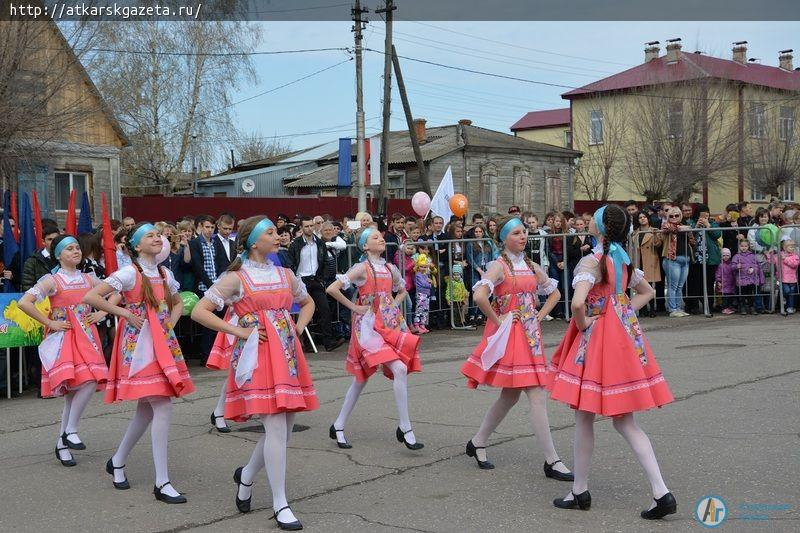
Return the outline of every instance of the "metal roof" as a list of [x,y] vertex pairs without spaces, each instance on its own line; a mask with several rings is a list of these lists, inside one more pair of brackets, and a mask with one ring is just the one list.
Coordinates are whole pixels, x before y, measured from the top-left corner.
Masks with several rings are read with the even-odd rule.
[[282,163],[275,165],[250,170],[231,173],[198,180],[198,185],[201,185],[211,183],[218,183],[232,181],[238,179],[257,176],[258,175],[271,173],[294,167],[302,166],[302,163],[298,162],[290,163]]
[[511,126],[511,131],[515,131],[558,126],[570,124],[570,107],[564,108],[528,112],[518,121]]

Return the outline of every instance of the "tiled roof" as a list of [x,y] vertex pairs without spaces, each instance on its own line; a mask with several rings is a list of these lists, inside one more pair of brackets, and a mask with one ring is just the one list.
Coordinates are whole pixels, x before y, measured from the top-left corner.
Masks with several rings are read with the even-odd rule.
[[563,98],[568,99],[593,93],[618,90],[706,78],[713,78],[733,81],[776,89],[800,91],[800,71],[787,71],[777,67],[754,63],[741,64],[737,62],[697,53],[689,53],[681,52],[680,59],[673,63],[667,63],[667,56],[661,57],[563,94]]
[[514,124],[510,127],[511,131],[516,131],[564,125],[570,124],[570,108],[563,108],[547,110],[529,112]]

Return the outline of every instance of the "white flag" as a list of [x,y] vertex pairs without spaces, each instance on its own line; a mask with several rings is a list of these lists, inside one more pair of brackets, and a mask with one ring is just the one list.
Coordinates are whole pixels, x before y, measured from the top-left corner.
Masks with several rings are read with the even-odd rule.
[[454,188],[451,168],[449,165],[441,181],[431,202],[431,212],[436,215],[441,216],[446,224],[450,221],[450,218],[453,214],[450,208],[449,203],[450,198],[454,195]]
[[377,135],[369,139],[370,147],[370,157],[369,161],[370,173],[370,185],[379,185],[381,178],[381,135]]

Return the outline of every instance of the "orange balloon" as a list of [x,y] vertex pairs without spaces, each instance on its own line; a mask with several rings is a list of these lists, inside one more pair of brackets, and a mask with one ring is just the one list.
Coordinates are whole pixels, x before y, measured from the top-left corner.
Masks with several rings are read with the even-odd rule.
[[468,209],[468,200],[464,195],[460,194],[454,194],[449,201],[449,205],[452,212],[455,216],[462,217],[467,213]]

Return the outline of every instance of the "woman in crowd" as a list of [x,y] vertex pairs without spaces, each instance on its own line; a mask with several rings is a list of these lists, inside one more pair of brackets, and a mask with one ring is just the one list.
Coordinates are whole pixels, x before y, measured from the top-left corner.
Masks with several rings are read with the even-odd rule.
[[761,284],[756,287],[754,299],[755,312],[763,314],[768,313],[769,301],[771,290],[770,283],[772,279],[770,275],[770,268],[767,260],[767,256],[770,250],[758,242],[757,235],[761,227],[770,223],[770,214],[768,209],[761,207],[756,210],[752,227],[748,230],[747,237],[749,243],[750,251],[754,254],[759,266],[763,273]]
[[[551,237],[547,239],[547,252],[549,267],[549,277],[557,280],[558,284],[559,293],[564,295],[564,271],[566,267],[565,244],[565,238],[559,235]],[[565,225],[562,213],[553,213],[552,224],[548,232],[550,234],[560,234],[569,233]],[[555,305],[553,316],[556,318],[565,318],[565,312],[564,303],[560,301]]]
[[667,221],[662,224],[661,230],[663,235],[662,252],[662,264],[665,275],[665,285],[667,304],[668,315],[672,318],[690,316],[684,311],[683,290],[687,277],[690,263],[692,259],[695,240],[689,226],[681,224],[682,214],[681,209],[676,206],[671,206],[667,213]]
[[[663,235],[652,227],[650,217],[646,214],[641,212],[634,216],[638,221],[638,228],[633,234],[633,242],[636,249],[636,267],[643,271],[646,278],[654,289],[654,295],[658,294],[657,288],[662,281],[660,258],[663,241]],[[649,317],[655,317],[657,295],[648,305]]]
[[[476,241],[468,243],[466,247],[466,258],[468,265],[466,272],[466,284],[468,288],[474,286],[485,273],[488,265],[491,261],[495,260],[498,254],[493,240],[482,240],[486,238],[483,226],[476,226],[473,230],[473,234]],[[468,323],[475,326],[486,324],[485,323],[486,318],[474,302],[474,293],[470,292],[469,314]]]
[[710,217],[710,208],[704,204],[698,204],[694,210],[691,226],[699,231],[694,231],[695,242],[693,262],[690,264],[687,282],[689,299],[687,307],[689,312],[693,314],[704,313],[704,287],[709,299],[709,314],[713,305],[714,286],[716,270],[721,261],[721,251],[718,242],[723,233],[718,229],[718,223]]

